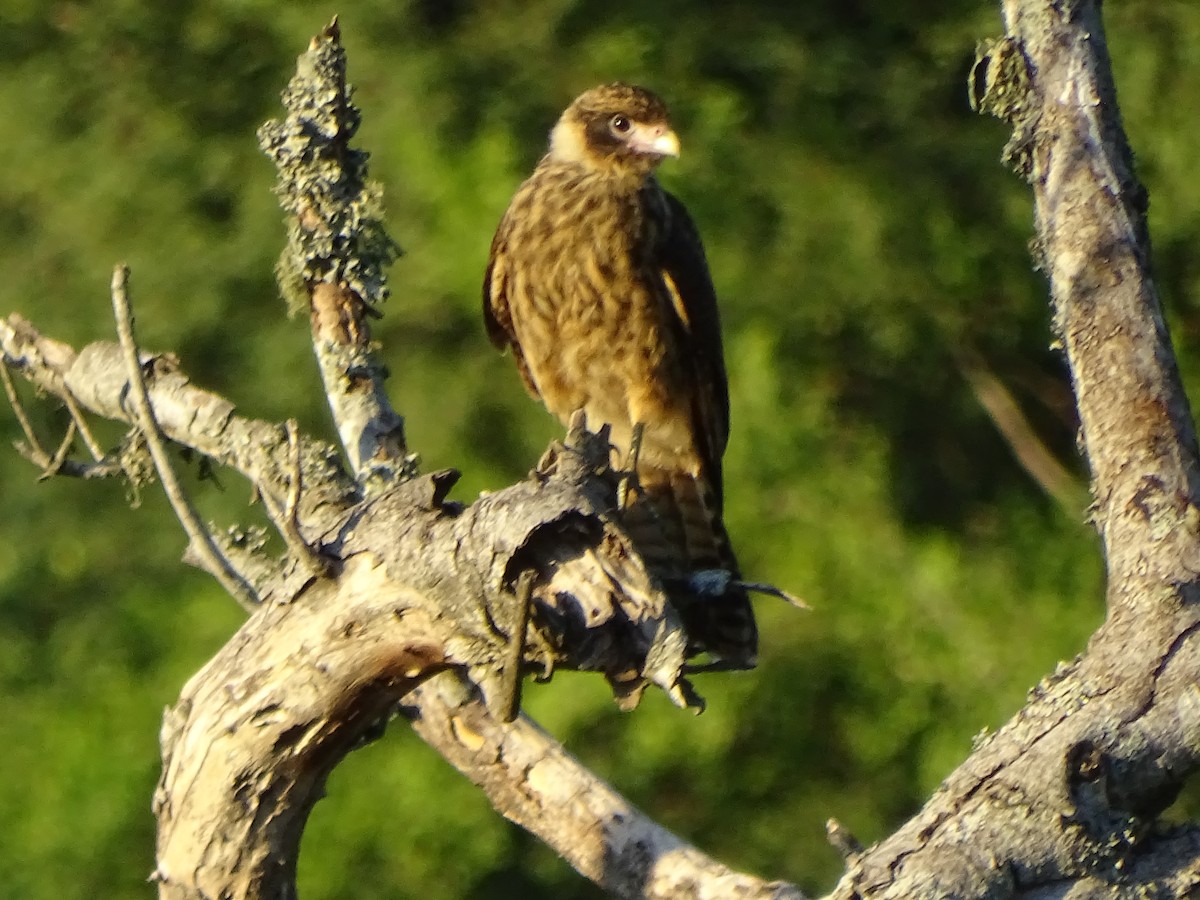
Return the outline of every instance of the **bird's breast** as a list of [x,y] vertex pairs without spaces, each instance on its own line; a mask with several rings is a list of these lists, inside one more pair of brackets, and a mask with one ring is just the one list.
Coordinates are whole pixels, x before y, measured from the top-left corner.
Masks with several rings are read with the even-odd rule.
[[617,446],[626,446],[632,425],[641,420],[661,423],[647,437],[650,443],[683,452],[691,443],[685,393],[670,318],[674,313],[654,258],[651,229],[638,191],[610,191],[586,178],[530,179],[514,199],[506,245],[510,302],[517,339],[536,385],[548,408],[563,420],[582,407],[593,424],[610,423]]

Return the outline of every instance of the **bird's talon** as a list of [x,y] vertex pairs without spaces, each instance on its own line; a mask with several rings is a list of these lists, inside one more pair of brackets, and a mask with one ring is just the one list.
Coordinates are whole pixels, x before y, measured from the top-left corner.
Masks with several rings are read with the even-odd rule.
[[637,476],[638,463],[643,441],[645,426],[643,422],[636,422],[633,426],[631,435],[630,446],[625,463],[624,470],[618,489],[617,506],[620,511],[629,508],[631,491],[638,499],[644,499],[645,495]]
[[645,493],[634,471],[628,471],[622,474],[618,487],[617,496],[617,509],[621,511],[628,509],[634,499],[640,500],[645,498]]

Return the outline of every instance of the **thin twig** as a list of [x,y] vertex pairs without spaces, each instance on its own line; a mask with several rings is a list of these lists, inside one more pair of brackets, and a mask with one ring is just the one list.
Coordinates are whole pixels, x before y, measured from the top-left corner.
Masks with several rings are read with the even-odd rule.
[[300,450],[296,420],[289,418],[285,424],[285,430],[288,442],[289,452],[288,460],[290,469],[288,490],[286,498],[286,511],[290,527],[298,533],[298,511],[302,488],[302,472]]
[[[617,501],[617,510],[626,510],[631,503],[630,498],[631,491],[640,500],[645,499],[645,493],[641,487],[637,473],[640,454],[644,437],[645,422],[636,422],[633,427],[628,455],[624,472],[618,486]],[[650,512],[655,512],[651,506]]]
[[3,384],[8,401],[29,444],[29,448],[35,459],[40,459],[44,460],[48,458],[35,433],[17,394],[6,362],[0,359],[0,380]]
[[[125,473],[118,460],[109,458],[93,463],[86,463],[69,459],[64,459],[53,474],[59,477],[67,477],[85,480],[119,477]],[[46,456],[37,454],[22,442],[16,442],[14,446],[20,456],[41,470],[48,469]]]
[[73,419],[68,425],[67,431],[60,445],[52,458],[48,460],[38,480],[42,481],[56,476],[60,473],[72,446],[78,429]]
[[733,573],[725,569],[700,569],[692,572],[684,577],[665,577],[666,582],[683,585],[690,591],[708,597],[721,597],[732,587],[781,599],[798,609],[809,610],[810,608],[804,600],[770,583],[745,581],[734,577]]
[[960,369],[978,401],[1014,454],[1018,462],[1036,483],[1066,511],[1076,515],[1083,505],[1083,492],[1079,481],[1057,460],[1037,434],[1015,399],[999,379],[978,362],[969,360],[960,362]]
[[[0,380],[3,384],[6,395],[28,443],[14,442],[14,447],[21,456],[41,470],[39,480],[61,475],[84,478],[109,477],[116,473],[111,465],[93,466],[71,461],[67,458],[78,429],[85,427],[76,405],[66,435],[53,456],[48,455],[37,437],[16,391],[7,364],[0,359]],[[102,462],[102,456],[97,458],[97,462]]]
[[71,391],[67,390],[63,393],[62,398],[74,422],[78,428],[79,433],[92,456],[94,460],[98,462],[104,459],[105,454],[87,424],[86,419]]
[[138,423],[145,436],[148,448],[165,493],[205,569],[247,610],[255,610],[260,600],[253,588],[229,562],[219,549],[188,499],[171,465],[167,450],[150,401],[133,329],[133,318],[127,292],[129,269],[119,264],[114,270],[111,286],[111,295],[117,330],[128,372],[130,393]]
[[[21,456],[41,470],[39,481],[54,476],[62,476],[89,479],[112,477],[121,473],[121,468],[106,457],[87,425],[83,412],[69,390],[65,390],[61,395],[72,417],[67,433],[55,454],[51,458],[38,440],[17,393],[7,364],[0,359],[0,380],[3,384],[6,396],[28,443],[15,442],[14,447]],[[82,437],[94,459],[94,465],[67,459],[76,434]]]

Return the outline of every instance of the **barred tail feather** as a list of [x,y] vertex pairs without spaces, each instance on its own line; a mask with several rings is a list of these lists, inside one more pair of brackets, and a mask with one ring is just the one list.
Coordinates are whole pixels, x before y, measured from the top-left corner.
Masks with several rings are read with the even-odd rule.
[[698,570],[722,569],[736,578],[740,575],[733,549],[720,516],[715,495],[704,480],[684,471],[640,467],[638,472],[639,492],[624,512],[625,527],[651,571],[663,579],[689,633],[692,653],[708,652],[727,663],[749,667],[754,664],[757,650],[757,632],[750,600],[742,588],[732,584],[720,595],[700,594],[685,587],[686,578]]

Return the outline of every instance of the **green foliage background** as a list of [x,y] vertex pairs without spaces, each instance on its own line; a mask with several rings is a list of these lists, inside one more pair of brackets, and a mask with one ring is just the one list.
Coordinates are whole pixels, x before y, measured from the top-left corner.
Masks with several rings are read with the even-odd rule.
[[[0,312],[21,311],[49,334],[78,344],[111,335],[106,284],[115,261],[131,264],[141,340],[150,348],[177,350],[191,375],[261,418],[297,416],[308,429],[331,437],[302,322],[287,321],[271,275],[282,232],[269,166],[253,142],[310,35],[340,11],[374,174],[385,186],[392,231],[408,253],[393,270],[394,296],[379,330],[396,400],[427,466],[463,469],[462,499],[521,477],[557,429],[522,393],[510,361],[493,354],[478,322],[479,284],[493,227],[560,109],[580,90],[618,77],[656,87],[674,107],[685,154],[662,177],[689,205],[705,236],[723,305],[735,430],[728,456],[729,525],[748,574],[788,586],[812,603],[809,615],[762,603],[763,661],[757,673],[704,679],[710,711],[694,719],[653,696],[634,714],[618,715],[598,679],[564,676],[527,692],[528,708],[577,754],[672,828],[733,865],[822,889],[840,869],[822,825],[832,815],[867,842],[889,833],[967,753],[973,733],[1002,724],[1056,660],[1076,654],[1103,615],[1099,546],[1081,508],[1060,508],[1023,472],[963,378],[963,366],[983,364],[1009,388],[1049,448],[1082,479],[1064,363],[1050,347],[1045,287],[1026,254],[1032,213],[1027,188],[997,163],[1005,129],[968,112],[964,87],[976,40],[1000,31],[994,4],[951,0],[639,3],[584,0],[298,3],[264,0],[66,2],[7,0],[0,10],[0,272]],[[30,899],[150,896],[158,719],[185,681],[240,623],[239,610],[205,578],[177,563],[185,541],[153,488],[132,511],[121,485],[36,481],[30,466],[0,450],[0,821],[0,893]],[[477,793],[401,726],[337,770],[306,834],[299,881],[307,899],[597,897],[549,851],[496,817]],[[1132,0],[1109,9],[1110,40],[1125,118],[1151,195],[1158,276],[1190,386],[1199,376],[1200,182],[1193,176],[1200,87],[1200,8],[1188,0]],[[252,518],[245,486],[228,476],[193,486],[206,514],[224,522]],[[39,408],[34,417],[52,444],[63,413]],[[3,446],[18,436],[12,415],[0,414]]]

